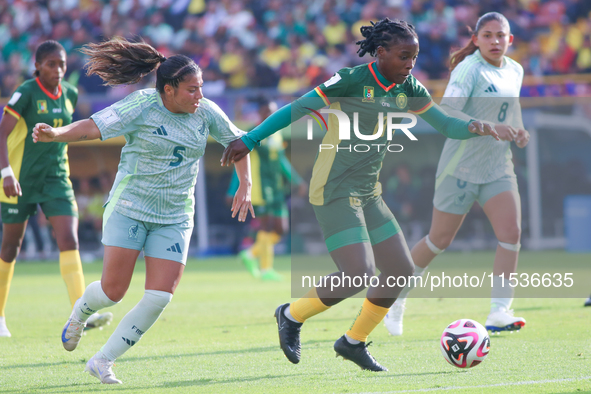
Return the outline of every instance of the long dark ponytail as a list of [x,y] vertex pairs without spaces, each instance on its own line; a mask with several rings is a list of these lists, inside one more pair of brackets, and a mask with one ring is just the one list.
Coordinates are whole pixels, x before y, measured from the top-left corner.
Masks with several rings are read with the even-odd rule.
[[176,88],[187,75],[201,73],[199,66],[191,59],[183,55],[177,55],[167,58],[149,44],[142,42],[134,43],[122,38],[115,38],[98,44],[92,43],[85,45],[80,51],[90,57],[86,66],[88,75],[97,75],[103,80],[105,85],[110,86],[132,84],[139,82],[143,77],[156,69],[157,71],[156,88],[160,94],[164,93],[164,86],[168,84]]
[[[465,46],[457,51],[453,52],[450,56],[450,71],[453,71],[458,64],[468,56],[474,53],[478,48],[473,42],[471,37],[469,43]],[[475,29],[473,30],[469,28],[472,33],[472,36],[477,36],[480,30],[484,25],[490,21],[495,20],[504,25],[509,26],[509,23],[505,16],[497,12],[490,12],[481,16],[478,20]]]

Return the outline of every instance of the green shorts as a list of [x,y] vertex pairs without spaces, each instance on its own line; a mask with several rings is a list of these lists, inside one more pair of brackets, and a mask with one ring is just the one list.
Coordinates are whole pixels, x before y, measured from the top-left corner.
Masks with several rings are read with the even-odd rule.
[[10,224],[26,222],[29,218],[37,213],[37,204],[39,204],[43,212],[47,218],[55,216],[69,216],[78,217],[78,208],[75,199],[71,183],[67,177],[47,176],[32,187],[27,187],[23,186],[23,197],[18,198],[17,204],[2,202],[1,206],[2,222]]
[[193,220],[188,220],[181,223],[165,225],[139,221],[123,215],[114,210],[108,214],[106,209],[103,219],[103,234],[102,243],[106,246],[114,246],[128,249],[139,250],[143,249],[146,256],[162,259],[175,261],[185,265],[187,260],[190,241],[193,229]]
[[482,207],[491,198],[503,192],[513,190],[518,192],[516,177],[509,175],[504,176],[492,182],[483,184],[477,184],[464,181],[450,175],[446,175],[436,188],[434,195],[434,207],[440,211],[448,213],[462,215],[468,213],[472,205],[477,200]]
[[78,208],[75,200],[61,199],[52,200],[39,203],[17,202],[17,204],[1,203],[1,207],[2,221],[8,224],[23,223],[33,216],[37,213],[37,205],[39,204],[43,212],[47,218],[55,216],[69,216],[78,217]]
[[257,217],[264,216],[268,215],[268,216],[284,218],[288,218],[288,210],[287,205],[283,199],[279,201],[275,201],[269,204],[262,205],[258,206],[254,206],[255,214]]
[[329,252],[345,246],[357,243],[368,242],[374,245],[383,241],[400,232],[400,227],[393,214],[383,201],[381,196],[358,197],[347,197],[335,199],[326,205],[320,206],[313,205],[314,212],[322,230],[327,247]]

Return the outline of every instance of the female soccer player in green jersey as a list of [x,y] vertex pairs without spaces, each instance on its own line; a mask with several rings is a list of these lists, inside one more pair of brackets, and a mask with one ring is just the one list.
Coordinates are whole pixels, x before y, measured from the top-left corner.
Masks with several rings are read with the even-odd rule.
[[[35,78],[26,81],[17,88],[4,109],[4,115],[0,123],[0,163],[3,187],[0,193],[3,232],[0,256],[0,337],[10,337],[11,333],[6,326],[5,310],[16,259],[21,246],[29,218],[36,214],[38,204],[53,227],[60,252],[59,257],[60,270],[66,285],[72,307],[84,291],[84,279],[78,247],[78,212],[70,180],[66,143],[35,145],[30,133],[36,123],[43,122],[58,126],[70,124],[78,96],[77,88],[62,80],[66,71],[66,51],[57,41],[49,40],[40,44],[35,53]],[[96,314],[89,319],[89,328],[103,325],[112,321],[112,313]]]
[[[525,147],[529,140],[529,134],[523,127],[519,97],[523,76],[523,67],[505,55],[513,40],[508,21],[502,14],[491,12],[480,17],[470,42],[463,48],[451,55],[451,76],[441,104],[451,115],[466,119],[473,118],[502,123],[504,127],[496,127],[503,141],[487,137],[463,141],[447,139],[437,169],[432,222],[429,233],[413,247],[411,253],[415,266],[415,275],[421,275],[434,258],[450,245],[474,202],[478,200],[491,223],[498,241],[493,267],[494,277],[491,298],[491,310],[484,326],[490,331],[518,330],[525,325],[525,319],[513,316],[510,309],[514,292],[509,280],[511,274],[516,272],[521,234],[521,206],[509,142],[514,140],[519,148]],[[411,288],[407,286],[384,319],[387,328],[392,335],[401,335],[403,330],[402,323],[406,297]]]
[[[222,165],[240,160],[261,140],[310,112],[328,105],[353,119],[355,112],[359,119],[357,127],[353,121],[349,141],[342,141],[335,115],[331,115],[323,143],[343,148],[321,150],[316,159],[310,184],[310,200],[323,232],[327,247],[339,271],[325,277],[301,299],[278,307],[275,314],[279,330],[280,345],[289,362],[298,363],[301,355],[300,328],[307,319],[356,294],[367,286],[355,280],[346,281],[344,277],[353,278],[373,277],[376,266],[381,271],[377,282],[373,281],[353,326],[333,345],[337,355],[352,361],[365,370],[387,371],[369,354],[366,343],[369,334],[383,318],[402,289],[387,278],[410,277],[414,271],[410,252],[396,220],[381,198],[381,186],[378,179],[386,148],[367,153],[352,152],[350,147],[357,143],[366,143],[369,138],[385,147],[390,143],[384,134],[375,139],[381,123],[376,121],[380,112],[411,112],[419,115],[440,132],[451,138],[468,139],[479,134],[497,136],[493,126],[479,121],[467,121],[451,117],[433,103],[427,90],[411,75],[419,50],[418,38],[413,26],[405,22],[386,18],[370,26],[361,27],[361,32],[365,39],[358,42],[360,57],[367,53],[378,58],[373,63],[342,69],[326,82],[293,103],[284,107],[272,115],[263,123],[227,148],[222,158]],[[343,281],[334,290],[321,284],[332,283],[335,276]]]
[[[105,139],[122,135],[126,138],[117,175],[110,193],[103,219],[104,266],[101,281],[91,283],[76,304],[62,332],[62,344],[69,352],[76,348],[87,318],[96,311],[115,304],[121,300],[128,289],[139,253],[143,248],[146,264],[145,294],[142,299],[122,320],[105,345],[87,363],[85,370],[105,383],[121,383],[112,372],[113,362],[138,341],[155,322],[171,300],[185,267],[193,225],[194,209],[194,189],[200,159],[204,152],[209,135],[225,146],[245,133],[234,126],[218,106],[202,96],[203,79],[201,69],[188,57],[178,54],[167,59],[148,44],[115,39],[99,44],[90,44],[82,51],[89,56],[88,73],[100,76],[108,86],[134,83],[156,69],[156,89],[140,90],[86,119],[61,128],[39,123],[35,126],[33,140],[42,142]],[[232,206],[233,216],[244,222],[248,211],[252,214],[249,161],[244,159],[235,166],[241,181]]]

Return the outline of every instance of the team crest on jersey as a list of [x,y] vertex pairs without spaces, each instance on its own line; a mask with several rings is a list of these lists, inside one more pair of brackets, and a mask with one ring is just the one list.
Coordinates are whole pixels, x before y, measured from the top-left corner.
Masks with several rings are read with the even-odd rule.
[[38,110],[37,113],[40,114],[44,114],[48,113],[48,108],[46,100],[38,100],[37,102],[37,106]]
[[362,103],[363,102],[375,102],[374,95],[374,87],[370,86],[364,86]]
[[404,93],[399,93],[396,97],[396,98],[395,102],[398,108],[402,109],[406,108],[408,102],[408,98],[406,94]]

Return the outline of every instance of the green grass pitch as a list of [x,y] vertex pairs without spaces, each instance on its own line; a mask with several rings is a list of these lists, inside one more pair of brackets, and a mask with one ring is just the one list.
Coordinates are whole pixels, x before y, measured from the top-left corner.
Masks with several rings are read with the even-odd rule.
[[[399,393],[422,392],[497,393],[572,393],[591,392],[591,308],[583,307],[584,298],[561,298],[516,299],[513,305],[517,315],[527,318],[527,326],[520,332],[491,336],[491,351],[484,363],[470,370],[457,369],[445,362],[439,350],[438,339],[446,325],[459,318],[472,318],[484,324],[490,302],[484,298],[461,299],[416,298],[408,300],[403,337],[390,337],[381,323],[372,334],[370,351],[390,372],[376,374],[361,370],[350,362],[335,358],[333,344],[350,326],[361,304],[361,298],[350,299],[307,321],[302,330],[302,361],[297,365],[290,364],[279,349],[273,312],[278,305],[290,301],[290,257],[279,257],[276,266],[287,278],[283,283],[263,283],[250,277],[234,257],[190,260],[182,280],[172,301],[158,322],[144,336],[141,341],[116,362],[114,372],[124,385],[106,386],[83,372],[85,362],[102,346],[114,329],[115,325],[87,332],[76,351],[69,353],[63,349],[60,340],[61,330],[71,310],[57,263],[18,263],[14,277],[6,311],[7,323],[13,338],[0,338],[0,393],[82,393],[100,390],[128,393]],[[144,274],[143,260],[138,260],[134,279],[124,300],[110,309],[115,315],[114,325],[139,301],[143,294]],[[520,260],[526,264],[551,260],[560,265],[575,258],[591,261],[591,255],[571,255],[561,252],[534,253],[525,251]],[[447,252],[438,258],[438,264],[451,264],[466,257],[492,262],[493,253],[464,254]],[[101,263],[83,264],[87,283],[100,279]]]

